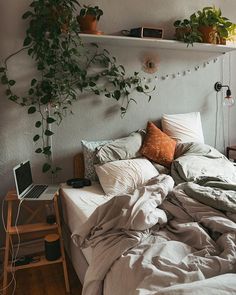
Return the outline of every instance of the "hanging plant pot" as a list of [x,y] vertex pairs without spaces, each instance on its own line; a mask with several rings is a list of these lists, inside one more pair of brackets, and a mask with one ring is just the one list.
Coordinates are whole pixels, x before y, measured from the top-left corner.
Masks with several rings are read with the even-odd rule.
[[101,34],[101,31],[98,31],[97,28],[97,22],[98,24],[96,17],[93,15],[87,15],[83,16],[77,16],[77,19],[79,23],[80,27],[80,29],[81,33],[94,34]]
[[200,26],[198,29],[198,30],[202,35],[202,42],[205,43],[215,44],[219,44],[219,36],[216,28],[211,26]]

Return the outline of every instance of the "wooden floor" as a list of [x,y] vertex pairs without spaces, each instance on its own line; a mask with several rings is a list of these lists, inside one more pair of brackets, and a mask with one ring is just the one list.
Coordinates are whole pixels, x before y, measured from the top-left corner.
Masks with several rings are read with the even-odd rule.
[[[65,287],[62,267],[61,264],[55,264],[46,266],[33,268],[22,270],[18,270],[16,273],[16,279],[17,283],[16,288],[14,295],[66,295]],[[71,295],[81,295],[82,287],[78,278],[71,264],[67,258],[67,264],[68,268],[71,293]],[[12,294],[12,290],[9,289],[7,294],[10,295]],[[10,280],[10,274],[9,277]]]

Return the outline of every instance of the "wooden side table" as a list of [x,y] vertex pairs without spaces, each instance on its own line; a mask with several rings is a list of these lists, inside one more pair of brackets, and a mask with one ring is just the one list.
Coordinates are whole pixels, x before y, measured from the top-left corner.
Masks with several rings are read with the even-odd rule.
[[[229,160],[230,157],[230,151],[235,151],[236,153],[236,145],[232,145],[234,146],[230,146],[226,148],[226,155]],[[232,158],[234,161],[235,163],[236,161],[236,154],[234,158],[233,156]]]
[[[64,249],[60,220],[58,202],[58,194],[55,194],[53,201],[52,200],[54,209],[56,222],[52,224],[45,223],[26,223],[22,225],[18,225],[17,227],[13,226],[12,222],[13,208],[13,203],[19,201],[15,191],[11,191],[6,195],[5,199],[7,203],[7,217],[6,238],[6,242],[4,262],[3,290],[3,295],[7,294],[8,273],[12,271],[34,267],[37,267],[50,264],[61,263],[63,268],[66,292],[70,294],[69,282]],[[19,234],[31,234],[36,232],[40,232],[45,235],[45,232],[54,232],[58,234],[60,238],[60,244],[61,256],[59,259],[52,261],[46,260],[45,255],[41,255],[38,261],[22,265],[15,266],[14,264],[9,263],[10,251],[13,246],[13,241],[12,236]],[[26,222],[30,222],[35,214],[38,214],[34,211],[32,211],[30,216]],[[31,201],[27,200],[22,202],[26,204]]]

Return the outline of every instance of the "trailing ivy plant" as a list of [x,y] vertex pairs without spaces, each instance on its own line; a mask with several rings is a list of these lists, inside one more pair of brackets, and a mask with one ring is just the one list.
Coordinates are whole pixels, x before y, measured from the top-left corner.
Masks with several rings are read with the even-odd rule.
[[[124,66],[117,64],[116,59],[105,49],[101,49],[95,44],[88,48],[84,46],[79,35],[79,27],[76,17],[76,8],[81,5],[76,0],[35,0],[29,5],[29,10],[24,13],[22,18],[28,21],[28,26],[22,48],[7,57],[0,69],[0,73],[1,83],[5,85],[6,89],[6,96],[12,101],[26,108],[29,115],[37,114],[35,123],[36,133],[33,137],[33,141],[35,144],[35,153],[45,155],[46,160],[42,168],[43,173],[49,171],[54,173],[61,168],[53,166],[50,159],[52,151],[50,143],[50,137],[54,135],[51,126],[55,124],[59,125],[68,112],[72,114],[73,102],[77,100],[80,95],[88,91],[97,95],[104,95],[117,101],[122,100],[121,110],[121,114],[125,115],[131,101],[137,102],[131,96],[133,91],[139,92],[148,97],[148,102],[151,98],[150,94],[154,89],[150,90],[148,85],[142,84],[142,80],[137,72],[130,76],[127,76]],[[30,79],[28,87],[25,91],[25,95],[20,96],[15,93],[15,87],[16,81],[10,77],[8,68],[10,60],[24,51],[35,61],[36,69],[36,75]],[[95,72],[91,70],[95,67],[101,69]]]

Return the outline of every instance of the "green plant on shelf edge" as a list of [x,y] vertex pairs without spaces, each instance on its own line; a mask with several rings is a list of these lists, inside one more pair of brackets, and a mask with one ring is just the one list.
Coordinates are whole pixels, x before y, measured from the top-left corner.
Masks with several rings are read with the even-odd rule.
[[202,26],[212,27],[215,28],[218,34],[219,38],[223,39],[227,39],[229,36],[230,29],[234,24],[226,17],[222,16],[222,12],[220,8],[217,8],[214,6],[210,7],[205,7],[201,10],[197,11],[196,13],[192,15],[196,20],[199,24],[199,27]]
[[100,17],[103,15],[103,11],[97,6],[85,5],[83,5],[80,11],[80,12],[79,16],[83,17],[87,15],[91,15],[94,16],[97,21],[99,21]]
[[[30,9],[23,14],[22,18],[29,22],[22,48],[6,58],[0,70],[1,83],[6,87],[6,95],[8,99],[27,109],[29,115],[37,115],[35,125],[37,132],[33,137],[33,141],[35,145],[35,152],[45,156],[46,160],[42,167],[42,171],[56,173],[60,168],[54,166],[51,160],[52,149],[50,143],[50,138],[53,134],[51,126],[55,124],[59,125],[63,119],[68,113],[72,113],[73,103],[78,100],[80,94],[88,92],[98,95],[102,94],[117,101],[122,101],[121,110],[121,116],[125,115],[130,103],[137,101],[131,97],[133,91],[144,94],[150,102],[152,92],[154,88],[150,90],[148,84],[143,84],[138,72],[135,72],[132,76],[127,76],[124,66],[117,64],[116,59],[105,49],[99,49],[95,43],[91,47],[87,47],[83,44],[79,35],[79,26],[75,16],[76,12],[76,7],[81,5],[75,0],[34,0],[30,5]],[[16,81],[9,77],[8,65],[10,60],[25,50],[35,63],[37,74],[28,81],[29,85],[25,92],[25,96],[18,96],[14,91]],[[94,72],[90,70],[95,66],[101,70]]]
[[195,21],[193,17],[193,19],[189,18],[191,19],[177,20],[174,22],[174,26],[176,29],[176,31],[175,36],[178,41],[181,41],[187,43],[187,46],[192,45],[193,47],[193,43],[196,42],[201,42],[202,40],[201,35],[198,30],[198,25]]
[[[194,42],[203,42],[202,35],[199,30],[200,27],[212,27],[216,30],[220,44],[224,40],[230,40],[232,35],[234,35],[236,31],[236,24],[232,23],[229,19],[223,16],[222,15],[222,10],[214,6],[210,7],[205,7],[201,10],[199,10],[191,15],[189,19],[179,20],[174,21],[174,26],[176,29],[176,39],[185,43],[193,45]],[[178,29],[180,32],[179,34]]]

